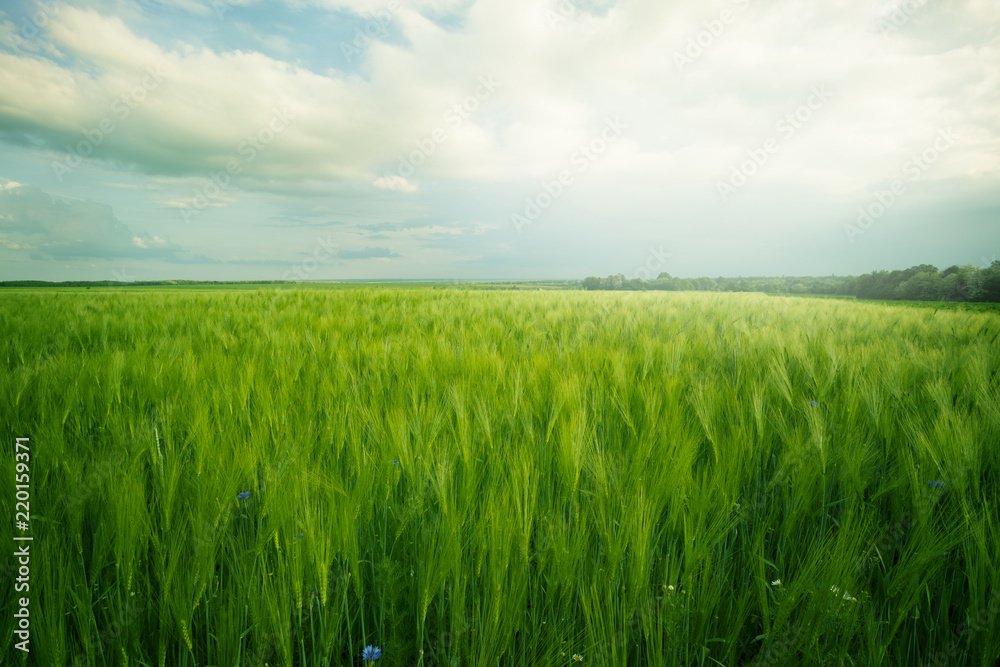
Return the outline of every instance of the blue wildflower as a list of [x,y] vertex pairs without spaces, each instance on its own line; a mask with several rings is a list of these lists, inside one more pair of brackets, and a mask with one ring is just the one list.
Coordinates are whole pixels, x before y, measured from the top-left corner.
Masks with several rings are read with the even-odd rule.
[[933,480],[931,480],[927,483],[932,486],[940,488],[944,488],[944,483]]
[[240,499],[245,499],[249,498],[250,494],[249,490],[244,492],[241,492],[237,494],[237,498]]
[[398,466],[400,465],[400,462],[397,460],[393,460],[392,463],[393,465]]
[[295,536],[294,539],[297,539],[303,536],[304,534],[304,532]]
[[375,661],[379,659],[382,653],[380,648],[373,646],[369,645],[363,648],[362,655],[363,660],[368,661]]
[[819,405],[820,404],[816,401],[809,401],[808,404],[810,406],[815,407]]

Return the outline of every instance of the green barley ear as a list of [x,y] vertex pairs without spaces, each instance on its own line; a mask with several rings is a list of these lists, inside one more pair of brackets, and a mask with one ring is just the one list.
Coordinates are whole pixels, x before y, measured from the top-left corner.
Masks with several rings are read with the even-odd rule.
[[179,623],[184,641],[187,648],[190,652],[193,648],[193,646],[186,621],[182,619]]
[[162,473],[163,464],[164,460],[160,446],[158,432],[158,428],[154,426],[154,439],[156,448],[157,456],[157,461],[160,467]]

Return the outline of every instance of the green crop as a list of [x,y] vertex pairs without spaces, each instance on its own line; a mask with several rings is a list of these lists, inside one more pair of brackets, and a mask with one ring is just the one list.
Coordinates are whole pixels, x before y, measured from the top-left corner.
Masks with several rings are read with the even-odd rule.
[[[1000,523],[997,515],[1000,427],[1000,316],[839,301],[690,293],[493,292],[364,288],[347,290],[102,292],[10,291],[0,296],[0,409],[5,439],[0,478],[6,508],[0,601],[3,665],[360,665],[363,646],[381,647],[380,665],[572,665],[672,665],[992,665],[1000,654]],[[31,593],[15,593],[13,438],[31,437]],[[15,649],[13,610],[22,594],[31,598],[31,654]]]

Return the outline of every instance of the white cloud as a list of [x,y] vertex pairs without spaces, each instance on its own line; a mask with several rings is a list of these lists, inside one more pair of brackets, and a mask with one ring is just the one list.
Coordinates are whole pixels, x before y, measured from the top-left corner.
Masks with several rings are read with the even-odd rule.
[[[999,162],[995,107],[1000,57],[996,38],[968,43],[968,35],[946,33],[932,44],[901,29],[888,41],[872,29],[865,7],[824,6],[807,9],[790,2],[745,10],[680,74],[673,60],[719,13],[708,7],[666,7],[643,2],[622,2],[603,13],[577,12],[553,28],[545,18],[545,7],[529,1],[427,2],[402,9],[397,19],[412,47],[375,43],[366,50],[368,79],[332,72],[319,74],[259,53],[214,51],[181,44],[172,52],[138,36],[120,19],[66,6],[47,26],[52,46],[78,58],[73,66],[36,56],[0,54],[0,123],[11,130],[36,134],[58,151],[107,119],[116,126],[93,151],[93,157],[136,166],[147,173],[204,178],[233,159],[241,161],[240,184],[290,190],[337,181],[373,183],[380,188],[410,193],[426,179],[514,180],[548,178],[614,114],[628,118],[632,127],[619,150],[598,166],[606,177],[629,180],[652,169],[659,180],[711,184],[734,158],[774,131],[774,122],[818,84],[835,90],[835,100],[772,162],[771,174],[808,175],[815,186],[840,191],[867,187],[900,159],[899,147],[910,141],[916,147],[944,124],[976,142],[957,149],[936,176],[995,173]],[[474,93],[481,76],[495,76],[503,85],[455,128],[446,114]],[[438,128],[448,136],[413,174],[385,175]],[[124,119],[114,102],[139,87],[151,67],[163,72],[163,84],[143,94]],[[464,10],[462,30],[444,30],[424,14]],[[364,14],[384,7],[384,3],[328,1],[322,6]],[[980,2],[959,3],[970,22],[987,18],[989,8]],[[294,115],[280,134],[267,130],[276,109]],[[273,139],[250,160],[251,142],[262,136]],[[683,151],[699,156],[694,164],[676,158]],[[941,11],[927,5],[920,16]]]
[[165,248],[171,245],[168,241],[157,236],[151,236],[147,234],[133,236],[132,244],[137,247],[145,249],[150,248]]
[[417,191],[417,187],[407,181],[407,179],[397,175],[393,175],[386,177],[381,177],[375,180],[372,184],[376,187],[382,189],[407,193],[412,193]]

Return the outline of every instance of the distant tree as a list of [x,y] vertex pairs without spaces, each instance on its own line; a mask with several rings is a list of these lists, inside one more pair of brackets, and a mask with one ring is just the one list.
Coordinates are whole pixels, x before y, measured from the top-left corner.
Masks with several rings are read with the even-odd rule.
[[854,277],[850,277],[843,281],[837,289],[836,294],[841,295],[855,295],[856,297],[857,291],[858,279]]
[[959,268],[964,279],[964,283],[963,287],[964,291],[965,301],[978,301],[982,300],[985,294],[984,279],[984,274],[979,268],[973,265],[964,265]]
[[959,272],[951,272],[946,275],[942,271],[940,288],[942,298],[949,301],[965,301],[964,278]]
[[994,260],[990,267],[979,272],[982,278],[983,300],[993,302],[1000,302],[1000,260]]
[[756,276],[732,278],[720,277],[714,279],[706,277],[690,279],[676,278],[664,271],[651,281],[637,278],[626,279],[622,273],[602,278],[590,276],[580,282],[584,290],[643,290],[676,291],[682,290],[781,293],[853,296],[859,299],[883,299],[977,301],[991,300],[1000,302],[1000,261],[994,261],[990,267],[982,269],[971,265],[950,266],[942,272],[930,264],[920,264],[904,270],[876,271],[856,277],[827,276],[823,277],[778,277]]
[[921,264],[909,268],[901,272],[903,276],[903,281],[907,280],[919,273],[925,273],[936,274],[938,273],[938,269],[932,265],[926,264]]
[[896,297],[900,299],[911,300],[939,300],[942,296],[942,283],[935,269],[935,273],[927,272],[919,272],[912,276],[896,288]]

